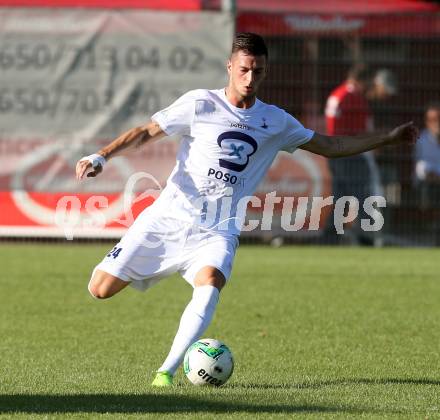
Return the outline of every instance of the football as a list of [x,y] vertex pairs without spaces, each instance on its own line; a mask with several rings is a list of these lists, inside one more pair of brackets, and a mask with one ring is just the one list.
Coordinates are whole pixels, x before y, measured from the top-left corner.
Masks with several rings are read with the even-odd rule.
[[233,357],[229,348],[223,343],[217,340],[208,338],[206,339],[201,339],[191,345],[185,354],[183,368],[185,374],[191,383],[198,386],[206,385],[215,386],[220,386],[227,382],[233,373],[234,365]]

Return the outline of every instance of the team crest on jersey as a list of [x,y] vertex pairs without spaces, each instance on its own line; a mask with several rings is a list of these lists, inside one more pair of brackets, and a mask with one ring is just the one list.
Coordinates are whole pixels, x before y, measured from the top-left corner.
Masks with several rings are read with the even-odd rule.
[[258,144],[254,138],[242,132],[234,131],[229,131],[224,133],[223,133],[218,137],[217,142],[220,148],[224,151],[226,158],[219,159],[219,166],[236,172],[240,172],[244,170],[249,162],[249,158],[258,150]]

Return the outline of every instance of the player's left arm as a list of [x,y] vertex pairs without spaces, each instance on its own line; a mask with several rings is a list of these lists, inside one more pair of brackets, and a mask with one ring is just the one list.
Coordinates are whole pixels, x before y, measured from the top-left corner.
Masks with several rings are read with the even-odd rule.
[[300,148],[329,158],[333,158],[349,156],[375,149],[386,145],[399,144],[405,144],[414,145],[418,137],[418,130],[412,121],[395,128],[386,134],[367,134],[355,136],[329,136],[317,133],[314,134],[310,141],[299,147]]

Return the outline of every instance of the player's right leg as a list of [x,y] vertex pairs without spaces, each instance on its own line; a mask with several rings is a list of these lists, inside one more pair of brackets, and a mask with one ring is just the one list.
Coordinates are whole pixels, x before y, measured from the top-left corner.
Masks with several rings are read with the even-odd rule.
[[197,274],[193,281],[194,289],[192,298],[182,314],[179,327],[167,358],[159,369],[153,381],[152,385],[161,387],[166,386],[171,386],[173,382],[173,377],[178,367],[182,363],[185,353],[190,345],[199,339],[209,325],[213,317],[219,298],[219,294],[221,290],[226,283],[226,279],[222,272],[215,267],[209,266],[204,266]]
[[188,237],[185,251],[188,258],[179,272],[194,288],[192,299],[183,312],[177,332],[167,358],[159,369],[153,382],[152,386],[168,386],[172,385],[174,374],[183,360],[186,351],[192,343],[198,340],[208,327],[213,317],[219,298],[220,292],[230,275],[238,241],[234,235],[228,237],[209,232],[201,233],[196,232]]
[[109,298],[119,292],[123,289],[130,284],[130,282],[121,280],[121,279],[111,274],[99,269],[95,269],[92,275],[92,277],[87,288],[92,296],[98,299],[104,299]]

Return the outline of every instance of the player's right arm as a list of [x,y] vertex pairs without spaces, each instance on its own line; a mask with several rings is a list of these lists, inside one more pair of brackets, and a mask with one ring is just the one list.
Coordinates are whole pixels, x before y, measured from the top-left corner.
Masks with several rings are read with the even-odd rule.
[[95,177],[103,170],[103,163],[107,161],[116,155],[130,148],[139,147],[143,145],[159,139],[167,135],[162,129],[157,122],[151,121],[143,126],[133,128],[125,132],[95,154],[83,158],[77,162],[76,169],[76,176],[78,180],[81,180],[87,172],[87,177]]

